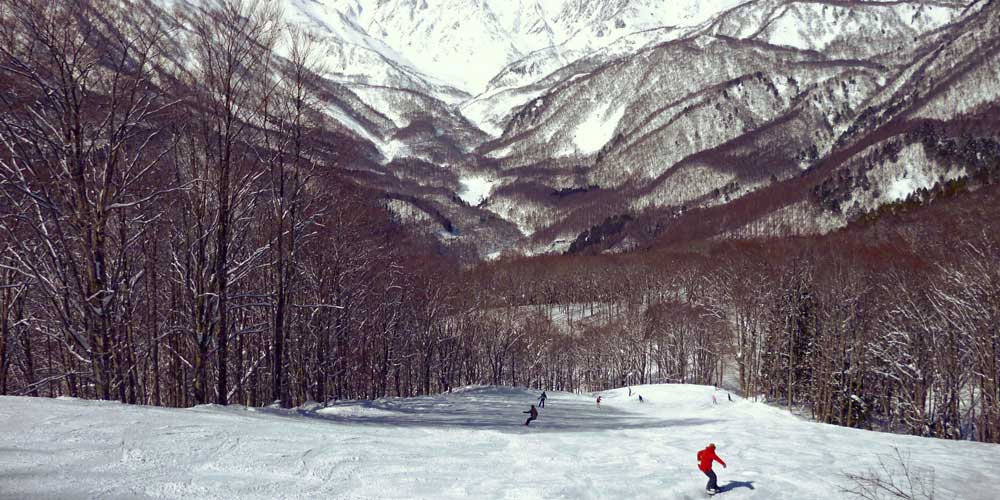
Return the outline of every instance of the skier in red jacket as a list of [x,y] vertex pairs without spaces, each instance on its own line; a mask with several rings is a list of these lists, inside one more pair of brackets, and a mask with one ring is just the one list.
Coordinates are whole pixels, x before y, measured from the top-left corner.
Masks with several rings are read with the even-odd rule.
[[718,493],[722,491],[718,486],[717,481],[717,477],[712,469],[713,461],[718,461],[725,468],[726,464],[721,458],[716,455],[715,450],[715,444],[711,442],[705,449],[698,452],[697,457],[699,464],[699,468],[709,479],[705,490],[714,493]]

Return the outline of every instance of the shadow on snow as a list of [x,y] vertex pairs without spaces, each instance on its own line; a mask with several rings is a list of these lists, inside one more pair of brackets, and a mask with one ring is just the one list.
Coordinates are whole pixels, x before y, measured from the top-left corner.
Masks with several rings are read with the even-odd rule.
[[737,488],[747,488],[754,491],[753,481],[729,481],[727,484],[720,486],[721,492],[725,492],[730,491]]
[[368,401],[333,403],[326,407],[286,410],[266,408],[256,411],[277,416],[307,418],[354,425],[375,425],[405,427],[446,427],[479,429],[512,432],[578,432],[608,430],[649,429],[710,424],[718,420],[697,418],[665,419],[625,411],[618,407],[597,407],[595,403],[574,397],[550,396],[544,408],[538,408],[539,418],[526,428],[523,424],[528,415],[524,414],[532,404],[537,405],[537,393],[514,389],[488,388],[476,388],[439,396],[406,398],[390,398]]

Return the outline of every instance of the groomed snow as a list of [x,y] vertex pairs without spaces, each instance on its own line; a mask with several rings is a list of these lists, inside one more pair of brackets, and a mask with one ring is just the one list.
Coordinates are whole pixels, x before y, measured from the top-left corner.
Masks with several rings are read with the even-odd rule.
[[591,396],[551,392],[538,421],[524,428],[524,413],[539,393],[527,390],[477,387],[441,396],[338,403],[324,410],[314,404],[298,410],[258,410],[211,406],[180,410],[66,399],[0,397],[0,500],[175,499],[443,499],[694,499],[703,498],[704,478],[695,466],[696,451],[713,441],[729,468],[716,467],[726,499],[798,500],[844,498],[844,471],[862,472],[897,446],[919,468],[934,468],[939,499],[992,500],[1000,462],[1000,446],[884,434],[811,423],[764,404],[745,401],[728,402],[724,391],[715,392],[719,405],[711,404],[711,387],[676,385],[632,387],[649,401],[641,405],[623,389],[604,393],[603,408],[597,409]]

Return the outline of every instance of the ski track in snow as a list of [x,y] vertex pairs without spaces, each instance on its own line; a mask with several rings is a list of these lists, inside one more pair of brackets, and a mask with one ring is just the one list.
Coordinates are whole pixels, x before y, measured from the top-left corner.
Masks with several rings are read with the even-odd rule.
[[528,406],[536,402],[537,391],[476,386],[440,396],[338,403],[324,409],[317,404],[294,410],[251,409],[211,406],[180,410],[68,399],[0,397],[0,500],[81,499],[170,499],[455,498],[684,499],[703,498],[704,476],[696,469],[695,454],[711,440],[730,467],[716,466],[725,499],[845,499],[843,471],[862,472],[897,447],[918,467],[934,467],[939,498],[986,500],[996,497],[987,487],[1000,471],[1000,446],[876,433],[812,423],[765,404],[739,400],[729,404],[725,391],[715,392],[720,404],[711,404],[712,387],[675,385],[632,387],[649,400],[641,405],[623,389],[604,392],[603,408],[597,409],[591,396],[552,392],[538,420],[527,428],[522,425]]

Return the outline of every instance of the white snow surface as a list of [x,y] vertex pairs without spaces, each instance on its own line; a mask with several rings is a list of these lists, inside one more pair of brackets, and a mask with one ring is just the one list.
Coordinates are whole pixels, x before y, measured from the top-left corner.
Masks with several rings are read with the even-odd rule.
[[472,206],[477,206],[489,197],[498,181],[484,176],[472,176],[470,177],[464,177],[460,179],[460,188],[458,195],[463,201]]
[[992,500],[1000,462],[1000,446],[878,433],[813,423],[767,405],[737,398],[730,404],[724,392],[698,385],[633,386],[648,402],[641,404],[623,389],[604,392],[603,408],[597,409],[592,396],[552,392],[537,421],[525,428],[523,411],[536,401],[538,391],[475,386],[442,396],[336,403],[326,408],[314,403],[295,410],[208,406],[180,410],[71,399],[0,397],[0,500],[167,499],[468,499],[704,499],[705,478],[696,467],[695,453],[712,441],[729,468],[715,467],[726,499],[806,500],[848,498],[841,490],[849,485],[842,472],[862,472],[899,449],[919,471],[933,470],[939,499]]
[[899,201],[904,200],[919,189],[924,188],[930,188],[933,184],[933,179],[907,170],[910,176],[899,178],[893,181],[889,187],[887,195],[890,200],[895,201]]
[[315,32],[335,38],[341,43],[377,53],[398,67],[410,68],[434,81],[475,95],[486,90],[489,81],[510,64],[540,50],[556,48],[554,57],[568,63],[560,54],[564,52],[578,54],[599,49],[627,35],[664,26],[693,26],[703,22],[719,12],[749,0],[562,0],[285,0],[287,17],[308,26]]
[[408,148],[406,144],[396,139],[384,139],[376,135],[339,107],[335,105],[329,105],[324,108],[327,115],[333,118],[339,123],[349,130],[355,133],[360,137],[365,139],[374,145],[382,156],[382,163],[387,164],[397,157],[404,157],[408,155]]
[[587,119],[581,122],[574,132],[573,139],[577,152],[584,154],[590,154],[598,152],[614,137],[614,133],[625,112],[625,106],[620,104],[615,107],[616,103],[608,102],[602,107],[596,108]]
[[903,11],[900,18],[915,32],[923,32],[939,28],[953,21],[961,12],[963,7],[959,5],[949,6],[922,5],[914,4],[901,6],[888,2],[868,2],[868,6],[874,9],[881,8],[882,12],[875,10],[868,14],[862,11],[855,14],[849,5],[833,5],[822,2],[809,3],[801,2],[784,8],[778,16],[770,20],[767,26],[758,34],[771,43],[793,47],[798,49],[824,51],[834,42],[848,35],[868,32],[873,24],[878,22],[878,16],[887,14],[894,11]]

